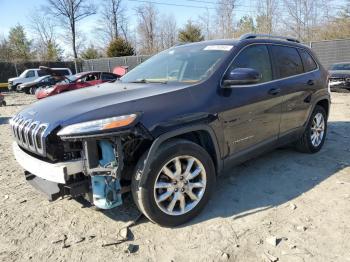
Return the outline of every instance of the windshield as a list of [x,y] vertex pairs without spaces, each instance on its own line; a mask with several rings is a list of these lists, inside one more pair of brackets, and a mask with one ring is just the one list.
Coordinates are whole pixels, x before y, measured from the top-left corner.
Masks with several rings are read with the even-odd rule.
[[24,78],[26,75],[26,73],[30,70],[26,70],[22,72],[19,77],[20,77]]
[[169,82],[194,83],[202,80],[210,76],[216,67],[224,57],[228,55],[233,46],[231,45],[219,45],[197,44],[192,45],[180,46],[166,50],[154,56],[138,66],[121,78],[122,82],[141,82],[145,83],[150,82],[160,82],[165,83]]
[[346,64],[335,64],[331,66],[331,70],[350,70],[350,63]]

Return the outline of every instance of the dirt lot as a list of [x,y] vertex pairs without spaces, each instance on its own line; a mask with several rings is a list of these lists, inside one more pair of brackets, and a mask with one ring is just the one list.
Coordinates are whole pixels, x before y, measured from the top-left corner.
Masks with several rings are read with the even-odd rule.
[[[215,195],[203,213],[195,220],[181,227],[172,229],[162,228],[143,218],[131,228],[130,241],[118,245],[102,246],[116,241],[119,229],[139,215],[129,196],[124,206],[104,213],[88,208],[73,200],[65,199],[50,203],[44,197],[25,182],[22,169],[15,161],[11,151],[11,138],[8,120],[15,113],[34,100],[32,96],[20,94],[11,94],[6,96],[8,106],[0,109],[0,261],[119,261],[123,260],[150,261],[215,261],[219,260],[240,261],[268,261],[277,258],[281,261],[350,261],[350,94],[334,94],[327,140],[322,151],[315,155],[302,154],[289,149],[280,149],[237,167],[219,179]],[[126,252],[129,244],[135,245],[133,253]],[[270,237],[277,237],[277,247],[272,243]]]

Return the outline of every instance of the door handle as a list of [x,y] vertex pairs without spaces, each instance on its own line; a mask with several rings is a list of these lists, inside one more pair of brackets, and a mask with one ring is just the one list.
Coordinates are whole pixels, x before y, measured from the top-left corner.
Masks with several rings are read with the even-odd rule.
[[307,85],[313,86],[314,84],[314,80],[308,80]]
[[269,90],[268,93],[268,94],[272,95],[276,95],[280,93],[281,89],[277,88],[273,88]]

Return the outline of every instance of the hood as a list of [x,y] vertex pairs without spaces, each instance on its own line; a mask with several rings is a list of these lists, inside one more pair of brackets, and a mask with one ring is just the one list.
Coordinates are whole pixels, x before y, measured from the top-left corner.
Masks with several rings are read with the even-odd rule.
[[18,80],[20,78],[18,77],[12,77],[14,78],[10,78],[9,77],[8,82]]
[[42,123],[48,123],[50,131],[54,129],[58,126],[65,126],[70,124],[116,116],[138,112],[158,114],[167,117],[168,111],[163,111],[170,107],[180,107],[177,111],[181,113],[181,102],[188,103],[191,98],[187,89],[188,85],[179,83],[173,84],[170,83],[166,84],[136,84],[115,82],[113,83],[106,83],[91,87],[81,89],[64,93],[43,99],[31,105],[19,113],[24,117],[33,119]]
[[331,77],[350,77],[350,70],[329,70],[329,73]]

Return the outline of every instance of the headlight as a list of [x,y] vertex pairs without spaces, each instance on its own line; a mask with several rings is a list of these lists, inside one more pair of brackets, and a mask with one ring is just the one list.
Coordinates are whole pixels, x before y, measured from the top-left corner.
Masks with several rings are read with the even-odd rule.
[[129,114],[131,115],[126,115],[97,120],[89,121],[71,125],[65,127],[58,132],[57,135],[62,136],[75,135],[84,134],[92,132],[105,131],[111,130],[116,128],[128,126],[134,122],[137,116],[136,114]]

